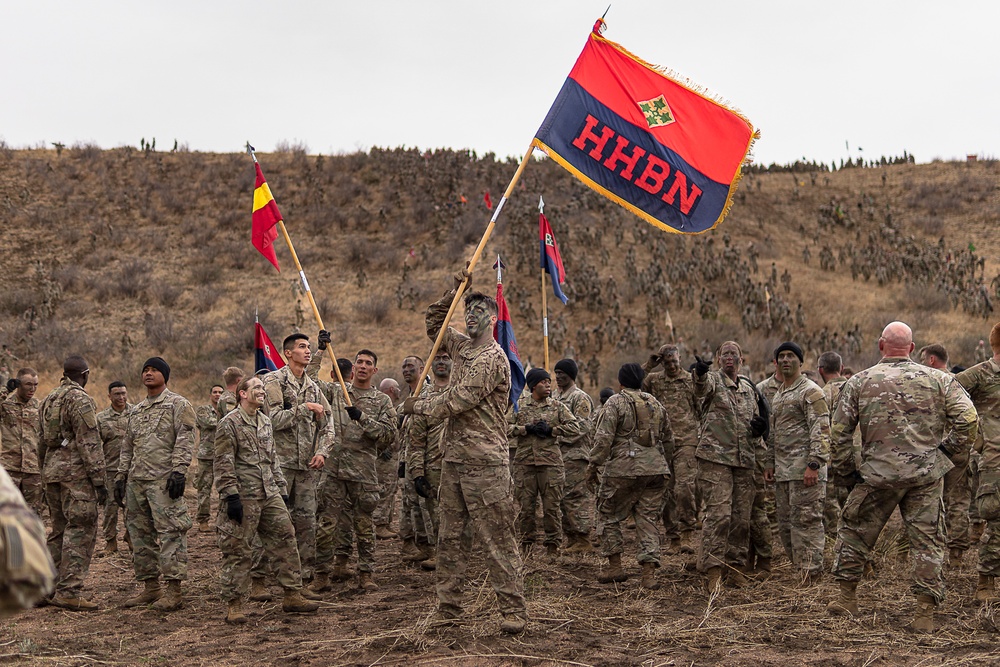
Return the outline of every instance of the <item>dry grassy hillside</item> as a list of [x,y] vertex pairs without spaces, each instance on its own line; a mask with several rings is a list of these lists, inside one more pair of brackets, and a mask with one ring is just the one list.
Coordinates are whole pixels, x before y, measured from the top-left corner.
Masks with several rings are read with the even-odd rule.
[[[253,168],[244,154],[161,153],[82,146],[62,151],[0,149],[0,209],[4,260],[0,266],[0,339],[25,363],[41,368],[43,389],[57,382],[59,361],[70,352],[84,353],[95,369],[93,394],[101,399],[106,382],[121,376],[138,386],[138,364],[152,354],[162,354],[173,366],[172,386],[200,400],[227,364],[252,365],[252,326],[255,310],[276,341],[288,333],[295,323],[294,265],[279,239],[280,275],[249,245]],[[662,339],[662,299],[637,277],[653,264],[721,254],[725,237],[741,253],[752,241],[759,254],[754,282],[766,281],[771,265],[792,275],[790,294],[780,294],[792,310],[801,302],[808,330],[846,331],[857,324],[863,336],[863,350],[847,360],[858,365],[872,361],[878,330],[893,318],[913,323],[919,344],[941,340],[951,349],[954,362],[971,363],[972,348],[995,320],[966,314],[930,283],[853,281],[847,266],[821,271],[818,256],[822,245],[859,247],[884,230],[887,212],[900,236],[930,248],[943,236],[947,249],[957,253],[973,242],[987,286],[997,273],[1000,254],[1000,166],[995,162],[906,165],[815,173],[765,173],[745,179],[730,218],[715,231],[692,239],[661,233],[577,183],[550,160],[530,164],[506,209],[476,275],[477,288],[493,291],[492,258],[502,252],[509,268],[505,281],[522,355],[541,363],[536,204],[541,193],[561,246],[571,294],[581,294],[596,277],[602,292],[612,276],[620,294],[618,320],[632,319],[642,341],[624,350],[606,342],[600,353],[602,385],[622,360],[647,356],[645,317],[656,311],[655,339]],[[258,155],[341,357],[363,346],[378,350],[383,373],[395,374],[404,354],[426,354],[431,346],[423,334],[423,307],[447,286],[449,273],[469,257],[490,215],[482,201],[487,189],[496,203],[516,167],[514,162],[450,151],[374,150],[367,154],[311,156],[293,153]],[[743,307],[730,278],[686,272],[673,285],[669,306],[675,328],[691,344],[734,337],[744,343],[756,371],[784,332],[744,331],[740,316]],[[581,325],[588,329],[608,321],[611,302],[598,307],[577,297],[566,307],[549,297],[552,327],[566,331],[551,352],[557,360],[568,343],[586,361],[596,350],[576,338]],[[719,314],[710,320],[676,301],[688,285],[716,296]],[[851,225],[823,223],[823,207],[839,201]],[[809,245],[813,256],[807,265],[801,251]]]

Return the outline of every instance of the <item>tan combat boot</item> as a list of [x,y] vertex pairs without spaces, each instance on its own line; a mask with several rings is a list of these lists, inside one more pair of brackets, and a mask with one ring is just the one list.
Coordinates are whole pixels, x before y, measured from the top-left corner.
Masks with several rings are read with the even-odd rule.
[[917,595],[917,608],[913,619],[906,629],[912,632],[923,633],[933,633],[935,630],[933,613],[936,606],[936,602],[932,596],[926,595]]
[[978,521],[972,523],[970,529],[970,542],[973,544],[979,543],[985,531],[986,523],[984,522]]
[[248,621],[242,610],[242,603],[241,599],[237,598],[228,602],[227,614],[223,621],[228,624],[244,624]]
[[330,576],[326,573],[317,572],[308,588],[315,593],[329,592],[333,588],[330,580]]
[[300,591],[301,596],[308,600],[315,601],[319,601],[323,600],[323,596],[318,593],[313,591],[307,586],[303,586]]
[[859,612],[856,593],[858,582],[840,581],[840,593],[839,597],[828,604],[826,610],[829,615],[839,616],[843,615],[858,616]]
[[390,529],[389,525],[382,525],[376,526],[375,533],[377,539],[382,540],[390,539],[394,538],[398,535]]
[[273,598],[266,584],[265,579],[261,578],[252,578],[249,594],[249,600],[257,602],[267,602],[272,600]]
[[564,554],[573,554],[592,553],[594,549],[587,536],[588,535],[574,534],[569,537],[569,545],[563,551]]
[[181,582],[178,580],[168,580],[166,583],[166,589],[163,595],[152,605],[154,609],[161,611],[172,611],[180,609],[183,604],[183,599],[181,589]]
[[546,554],[549,559],[553,559],[559,556],[559,546],[556,544],[546,544]]
[[640,586],[645,589],[652,590],[658,590],[660,585],[656,578],[655,574],[657,566],[652,562],[644,562],[640,565],[642,569]]
[[524,631],[526,626],[527,621],[524,617],[512,615],[506,615],[503,620],[500,628],[502,633],[507,634],[518,634]]
[[162,592],[159,580],[155,579],[144,580],[144,588],[143,592],[125,601],[122,606],[125,608],[130,608],[148,605],[153,603],[160,599]]
[[405,562],[419,562],[425,559],[426,557],[423,551],[416,543],[415,539],[406,539],[400,551],[401,560]]
[[772,569],[771,562],[771,558],[765,558],[758,556],[756,559],[754,573],[754,578],[759,581],[763,581],[770,578]]
[[948,564],[949,568],[956,569],[960,569],[964,558],[964,550],[957,548],[951,548],[950,551]]
[[359,572],[358,583],[358,588],[367,592],[378,590],[379,586],[373,581],[371,572],[361,571],[363,572]]
[[98,605],[88,600],[78,597],[63,597],[55,595],[49,600],[49,604],[64,609],[72,611],[95,611],[99,609]]
[[107,541],[102,556],[108,556],[119,552],[119,550],[116,537]]
[[689,530],[681,531],[680,540],[680,552],[683,554],[694,554],[695,552],[693,541],[693,531]]
[[745,588],[750,582],[744,574],[738,569],[734,567],[727,567],[725,571],[725,582],[728,587],[737,588]]
[[349,557],[345,555],[336,555],[335,560],[334,567],[329,576],[331,581],[343,581],[349,579],[351,575],[348,568]]
[[707,568],[706,575],[706,589],[709,594],[717,593],[721,591],[722,577],[722,568],[718,566]]
[[420,568],[426,571],[436,571],[436,554],[431,550],[431,555],[426,559],[420,563]]
[[978,578],[977,588],[975,592],[974,601],[982,603],[993,601],[996,598],[994,586],[994,576],[980,574]]
[[[198,527],[198,531],[201,533],[209,533],[214,532],[214,528],[211,525],[209,520],[206,519],[199,522]],[[245,622],[245,616],[243,622]]]
[[623,582],[627,580],[627,575],[624,571],[621,564],[621,554],[613,554],[608,557],[608,565],[598,574],[598,581],[601,583]]
[[316,612],[319,607],[318,603],[305,599],[299,590],[285,589],[282,604],[282,611],[292,613],[309,613]]

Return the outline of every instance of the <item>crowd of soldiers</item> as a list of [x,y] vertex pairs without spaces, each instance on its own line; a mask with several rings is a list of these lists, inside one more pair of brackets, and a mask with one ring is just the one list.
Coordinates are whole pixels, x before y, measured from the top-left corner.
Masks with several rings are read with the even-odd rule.
[[[627,362],[617,371],[618,390],[602,389],[599,404],[576,384],[582,369],[572,357],[527,372],[524,394],[513,397],[509,361],[492,336],[498,305],[487,295],[472,291],[465,296],[465,334],[448,326],[431,363],[413,354],[402,361],[403,387],[390,378],[375,386],[379,356],[369,348],[337,361],[328,381],[320,377],[323,354],[332,346],[329,331],[320,331],[315,354],[305,332],[283,339],[284,368],[252,375],[230,366],[199,408],[168,388],[170,366],[156,356],[142,364],[143,400],[130,404],[125,381],[108,385],[109,408],[98,413],[86,389],[90,367],[79,355],[65,359],[61,384],[40,402],[34,396],[39,376],[28,366],[17,371],[0,406],[2,464],[29,506],[49,518],[48,550],[57,573],[46,603],[79,612],[98,608],[83,592],[102,513],[103,555],[118,552],[118,512],[122,510],[138,591],[122,607],[150,606],[164,612],[182,608],[190,518],[185,489],[194,458],[197,530],[215,534],[222,557],[220,587],[228,624],[246,623],[242,600],[270,601],[272,582],[281,587],[285,612],[310,613],[335,583],[354,580],[359,591],[377,590],[374,569],[378,539],[400,539],[400,559],[437,573],[437,622],[450,625],[461,617],[468,559],[475,544],[483,551],[507,633],[522,632],[527,622],[522,559],[598,554],[606,560],[597,577],[601,583],[624,582],[625,525],[634,524],[642,589],[657,590],[661,552],[688,554],[710,593],[770,576],[775,532],[803,589],[823,579],[825,534],[837,536],[832,574],[841,587],[829,613],[860,615],[855,588],[871,563],[872,547],[895,508],[899,507],[913,561],[914,631],[934,631],[933,610],[944,597],[943,565],[957,565],[980,537],[978,601],[994,600],[994,577],[1000,573],[1000,433],[996,422],[1000,398],[1000,323],[989,334],[992,356],[953,377],[943,345],[926,346],[914,363],[912,333],[901,321],[888,325],[879,339],[881,362],[846,379],[838,352],[820,354],[814,383],[802,346],[790,339],[773,351],[774,374],[756,385],[746,376],[742,348],[731,340],[710,351],[706,340],[686,371],[687,347],[666,343],[642,365]],[[426,310],[427,336],[436,340],[456,292],[471,285],[472,275],[460,270],[450,291]],[[211,518],[212,487],[219,494],[216,516]]]

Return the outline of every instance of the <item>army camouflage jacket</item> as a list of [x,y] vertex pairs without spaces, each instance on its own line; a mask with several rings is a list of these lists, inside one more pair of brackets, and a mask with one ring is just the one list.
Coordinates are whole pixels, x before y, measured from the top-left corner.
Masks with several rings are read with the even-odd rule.
[[127,405],[121,412],[115,411],[113,407],[109,407],[97,414],[100,437],[102,441],[106,470],[116,474],[119,466],[121,446],[126,432],[129,413],[133,407],[132,403]]
[[828,407],[831,417],[836,408],[837,402],[843,389],[844,383],[846,383],[846,378],[838,377],[829,380],[823,387],[823,392],[827,402]]
[[0,403],[0,457],[0,462],[5,470],[31,474],[40,474],[38,461],[38,444],[40,432],[39,409],[40,402],[34,396],[24,404],[18,399],[16,390]]
[[[330,404],[320,390],[317,384],[304,373],[301,380],[296,378],[288,365],[265,375],[263,381],[266,398],[265,412],[271,420],[276,448],[280,466],[290,470],[307,470],[312,457],[317,454],[328,458],[333,436],[330,419],[331,409]],[[323,406],[325,415],[322,420],[316,421],[313,413],[306,405],[309,401]]]
[[[416,414],[423,414],[439,419],[447,419],[447,427],[444,439],[444,461],[476,465],[509,465],[506,415],[511,387],[509,362],[501,347],[492,339],[474,348],[468,336],[448,326],[441,347],[448,352],[453,361],[451,383],[446,390],[428,399],[417,401],[414,408]],[[455,291],[449,291],[442,299],[428,306],[425,320],[428,337],[434,341],[442,326]]]
[[166,388],[155,397],[147,397],[129,412],[128,424],[122,446],[117,478],[148,481],[164,478],[171,472],[187,474],[195,449],[196,414],[189,401],[184,397]]
[[235,393],[226,389],[220,398],[220,399],[216,408],[216,412],[220,420],[239,405],[239,400]]
[[676,378],[671,378],[661,371],[647,374],[643,381],[642,390],[653,395],[665,409],[669,416],[674,437],[675,447],[698,446],[698,420],[691,373],[682,370]]
[[981,433],[981,453],[980,470],[1000,473],[1000,366],[995,359],[988,359],[958,374],[956,378],[966,390],[977,409],[980,421],[979,426]]
[[782,381],[777,380],[774,373],[767,378],[756,385],[757,390],[762,394],[770,406],[774,397],[778,390],[783,385]]
[[[510,411],[510,424],[508,432],[511,437],[516,438],[516,448],[513,460],[514,464],[563,467],[563,459],[558,439],[564,437],[572,439],[578,438],[585,430],[583,423],[577,419],[567,406],[550,396],[537,402],[530,393],[525,393],[518,401],[518,411]],[[544,420],[553,430],[552,437],[546,438],[526,433],[525,426]]]
[[49,406],[54,410],[57,401],[61,401],[58,418],[61,441],[50,447],[43,437],[39,439],[38,456],[42,477],[45,483],[90,479],[94,486],[105,486],[105,465],[95,405],[92,399],[78,383],[63,377],[59,386],[46,397],[39,408],[40,419],[49,416]]
[[362,411],[361,419],[355,422],[349,418],[342,394],[334,394],[332,421],[334,434],[333,443],[324,469],[329,477],[336,479],[372,483],[377,483],[376,458],[386,448],[392,448],[398,428],[397,417],[390,398],[376,388],[360,389],[348,384],[352,404]]
[[209,404],[197,407],[196,412],[196,423],[199,433],[199,443],[196,457],[201,460],[212,460],[214,457],[214,441],[216,434],[216,429],[220,419],[218,408]]
[[697,458],[722,465],[741,468],[755,468],[755,448],[760,439],[751,437],[750,420],[759,414],[754,387],[747,378],[738,375],[736,383],[721,371],[711,371],[702,376],[693,375],[695,398],[699,405],[699,412],[702,416],[699,428],[699,438],[696,454]]
[[634,477],[671,474],[665,453],[673,449],[673,436],[669,418],[665,410],[652,395],[638,390],[623,388],[621,392],[609,398],[600,413],[595,430],[593,447],[590,454],[590,466],[595,467],[604,466],[603,477]]
[[860,474],[868,484],[881,488],[904,488],[932,483],[954,466],[939,446],[950,428],[953,432],[954,452],[969,452],[977,434],[977,411],[960,384],[949,374],[916,363],[905,357],[885,357],[879,363],[852,376],[844,385],[832,421],[832,473],[836,483],[856,471],[852,447],[853,431],[860,425],[862,445]]
[[[406,422],[408,444],[407,444],[406,467],[408,476],[413,479],[422,476],[426,477],[428,471],[440,471],[443,454],[442,441],[447,425],[447,420],[428,416],[411,414]],[[432,397],[443,392],[446,388],[428,385],[420,393],[421,397]]]
[[822,389],[803,374],[789,387],[780,386],[771,402],[771,424],[766,467],[773,468],[776,482],[802,481],[808,463],[812,461],[819,463],[818,476],[819,481],[826,481],[830,447],[830,421],[828,408]]
[[593,399],[584,391],[575,385],[572,389],[564,394],[560,393],[557,388],[553,393],[552,397],[567,406],[580,423],[581,431],[579,435],[573,436],[561,435],[556,439],[561,449],[563,460],[587,460],[591,446],[594,406]]
[[287,494],[287,484],[278,462],[270,419],[259,411],[249,416],[241,407],[231,411],[218,423],[214,443],[214,482],[221,499],[233,494],[240,494],[241,498],[262,499]]

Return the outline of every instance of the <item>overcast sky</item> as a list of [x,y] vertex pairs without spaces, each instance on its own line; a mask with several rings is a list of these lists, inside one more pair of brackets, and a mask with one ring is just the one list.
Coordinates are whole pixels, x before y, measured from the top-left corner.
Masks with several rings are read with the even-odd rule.
[[[502,156],[523,154],[608,0],[359,1],[174,0],[170,2],[0,0],[5,31],[0,44],[0,137],[13,147],[89,141],[108,148],[156,138],[157,149],[170,149],[175,139],[197,151],[234,152],[249,139],[261,151],[271,151],[278,142],[303,143],[311,153],[336,153],[399,146],[469,148]],[[615,0],[607,17],[607,36],[649,62],[672,68],[737,106],[763,134],[753,153],[758,163],[788,162],[804,156],[828,162],[846,157],[913,154],[920,160],[963,158],[968,153],[1000,158],[1000,68],[997,47],[1000,1],[844,0],[821,2]]]

